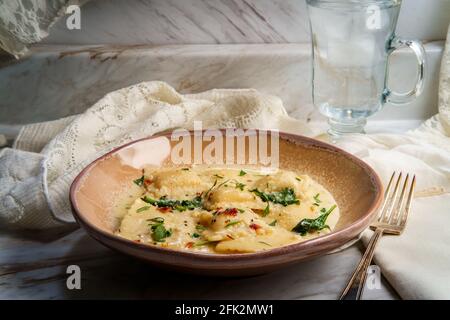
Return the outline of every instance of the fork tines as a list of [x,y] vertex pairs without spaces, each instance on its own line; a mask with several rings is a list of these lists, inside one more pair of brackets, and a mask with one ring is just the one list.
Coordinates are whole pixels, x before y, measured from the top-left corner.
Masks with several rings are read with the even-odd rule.
[[[406,223],[414,191],[416,180],[416,176],[412,174],[412,181],[409,182],[411,174],[410,176],[409,172],[403,180],[403,174],[401,171],[398,175],[395,171],[390,178],[390,179],[384,194],[384,202],[378,214],[377,224],[384,224],[392,226],[397,226],[403,228]],[[400,188],[401,183],[404,185]]]

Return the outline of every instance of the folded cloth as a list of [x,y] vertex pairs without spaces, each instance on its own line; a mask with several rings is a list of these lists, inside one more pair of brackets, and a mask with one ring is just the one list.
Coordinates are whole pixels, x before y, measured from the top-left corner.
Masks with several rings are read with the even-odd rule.
[[12,226],[36,229],[54,227],[74,222],[68,197],[70,185],[77,174],[89,163],[111,149],[127,142],[179,127],[191,129],[194,121],[202,121],[203,128],[225,128],[230,127],[271,129],[282,128],[287,131],[305,134],[311,134],[305,123],[294,119],[288,116],[279,98],[263,94],[251,89],[223,90],[211,90],[200,94],[181,95],[166,83],[153,81],[141,83],[109,93],[81,115],[54,121],[29,125],[23,128],[16,139],[12,149],[7,148],[0,150],[0,223]]
[[[339,142],[339,146],[356,155],[372,166],[386,184],[393,171],[416,174],[417,182],[415,196],[404,233],[400,236],[385,235],[380,241],[375,252],[375,262],[380,268],[382,273],[403,299],[450,299],[450,153],[450,138],[442,126],[437,115],[423,124],[420,128],[402,135],[382,134],[348,137]],[[363,243],[367,244],[373,232],[368,230],[362,234]]]
[[[52,122],[25,126],[20,133],[12,149],[7,148],[0,151],[0,222],[7,225],[29,228],[46,228],[74,222],[70,210],[68,195],[69,186],[76,174],[88,163],[114,147],[129,141],[178,127],[192,128],[194,120],[202,121],[204,128],[231,127],[275,129],[312,136],[314,132],[305,122],[288,117],[279,98],[262,94],[254,90],[213,90],[198,94],[182,95],[163,82],[146,82],[110,93],[81,115]],[[450,299],[450,82],[450,50],[447,42],[446,53],[443,59],[439,95],[439,114],[428,120],[417,129],[403,134],[348,135],[337,144],[368,162],[386,182],[394,170],[417,174],[417,187],[406,229],[401,236],[383,236],[375,253],[375,260],[390,283],[403,298]],[[362,238],[366,244],[371,235],[371,231],[364,231]]]

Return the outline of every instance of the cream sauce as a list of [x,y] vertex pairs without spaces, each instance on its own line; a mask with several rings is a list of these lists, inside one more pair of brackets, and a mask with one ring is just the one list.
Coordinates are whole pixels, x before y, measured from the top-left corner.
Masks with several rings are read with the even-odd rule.
[[[175,249],[227,254],[234,253],[248,253],[271,249],[307,240],[330,232],[336,225],[339,218],[339,210],[333,197],[325,188],[308,176],[281,169],[269,172],[251,169],[194,167],[186,168],[145,169],[141,178],[137,177],[136,183],[141,185],[141,195],[122,213],[116,235],[141,243]],[[325,215],[324,223],[317,225],[326,227],[319,230],[313,227],[307,230],[300,228],[293,230],[302,220],[306,226],[315,219]]]

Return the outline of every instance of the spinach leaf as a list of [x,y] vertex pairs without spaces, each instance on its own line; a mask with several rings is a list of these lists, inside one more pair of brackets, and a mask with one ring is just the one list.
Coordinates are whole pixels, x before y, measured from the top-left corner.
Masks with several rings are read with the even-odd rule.
[[142,185],[143,187],[144,181],[144,175],[143,175],[139,178],[132,181],[136,184],[136,185],[141,187]]
[[318,217],[314,219],[303,219],[291,230],[303,236],[307,234],[306,233],[310,232],[319,231],[326,228],[330,229],[328,225],[325,224],[328,217],[331,213],[336,207],[336,205],[333,205],[327,212],[325,208],[321,209],[322,214]]
[[257,190],[259,189],[255,189],[249,190],[254,193],[259,197],[260,197],[262,201],[267,202],[271,202],[285,206],[293,204],[298,204],[301,202],[296,197],[294,190],[290,188],[285,188],[279,192],[267,193]]
[[152,239],[155,241],[159,242],[163,242],[165,241],[164,239],[170,236],[171,236],[172,232],[170,230],[166,230],[166,229],[163,224],[156,224],[158,225],[153,225],[151,229],[152,229]]
[[167,199],[167,197],[162,197],[158,200],[153,199],[149,196],[145,196],[140,199],[154,206],[161,207],[169,207],[173,209],[181,212],[187,210],[193,210],[196,208],[202,207],[203,203],[201,196],[197,196],[191,200],[175,200]]

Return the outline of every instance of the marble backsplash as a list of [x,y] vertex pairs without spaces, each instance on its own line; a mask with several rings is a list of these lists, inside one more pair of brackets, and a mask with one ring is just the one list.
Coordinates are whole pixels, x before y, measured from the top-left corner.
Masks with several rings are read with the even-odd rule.
[[[311,103],[311,87],[310,44],[254,44],[252,45],[224,45],[122,46],[39,46],[33,48],[33,54],[23,60],[3,66],[0,71],[0,124],[12,125],[56,119],[81,112],[90,106],[105,94],[119,88],[143,81],[154,80],[164,80],[183,93],[204,91],[213,88],[253,88],[281,97],[289,113],[296,117],[313,120],[322,119]],[[423,94],[411,104],[403,107],[386,106],[375,118],[384,119],[423,119],[437,112],[437,97],[439,69],[443,46],[443,41],[426,43],[426,49],[428,60],[427,75]],[[392,69],[390,81],[393,89],[404,90],[411,88],[416,75],[415,58],[409,50],[400,50],[395,52],[391,60]]]
[[[91,0],[81,8],[81,30],[67,30],[65,18],[58,21],[52,28],[49,37],[43,42],[49,44],[75,44],[79,45],[90,44],[119,44],[123,45],[138,44],[207,44],[230,43],[302,43],[309,42],[309,27],[305,0],[105,0],[101,1]],[[430,40],[444,40],[450,19],[450,0],[403,0],[396,33],[402,36],[415,39]]]

